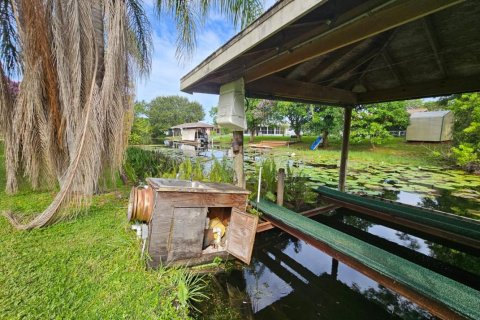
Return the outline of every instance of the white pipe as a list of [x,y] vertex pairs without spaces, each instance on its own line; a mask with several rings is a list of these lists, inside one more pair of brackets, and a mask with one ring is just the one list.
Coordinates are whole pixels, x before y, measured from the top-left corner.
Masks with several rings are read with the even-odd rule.
[[260,199],[261,182],[262,172],[262,167],[260,167],[259,172],[258,188],[257,193],[257,204],[259,203]]

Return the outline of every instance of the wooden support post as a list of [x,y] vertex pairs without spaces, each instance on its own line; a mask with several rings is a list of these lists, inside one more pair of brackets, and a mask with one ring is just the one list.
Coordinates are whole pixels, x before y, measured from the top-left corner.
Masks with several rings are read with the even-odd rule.
[[242,188],[246,187],[245,175],[244,170],[244,160],[243,139],[243,135],[244,135],[243,131],[233,131],[233,140],[232,147],[234,155],[233,163],[234,167],[234,171],[235,175],[234,180],[234,184]]
[[339,180],[338,189],[341,191],[345,191],[345,186],[347,166],[349,143],[350,130],[351,126],[352,106],[344,107],[344,123],[343,134],[342,145],[340,165],[339,176]]
[[277,204],[281,206],[283,206],[284,200],[284,196],[285,176],[285,170],[284,168],[280,168],[278,172],[277,183]]
[[331,272],[331,276],[335,279],[337,279],[338,275],[338,269],[339,261],[337,259],[333,258],[332,259]]

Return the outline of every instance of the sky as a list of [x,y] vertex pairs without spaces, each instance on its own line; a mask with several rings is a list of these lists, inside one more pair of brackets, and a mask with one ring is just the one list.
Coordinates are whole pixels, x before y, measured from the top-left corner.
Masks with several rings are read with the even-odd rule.
[[[141,79],[137,80],[136,99],[138,101],[144,100],[148,102],[158,96],[171,95],[179,95],[184,96],[190,100],[199,102],[203,106],[206,116],[204,121],[211,122],[208,111],[218,103],[218,95],[202,94],[188,94],[180,91],[180,79],[212,53],[241,30],[234,28],[233,24],[228,21],[222,16],[213,12],[204,27],[198,30],[197,35],[197,47],[191,58],[180,63],[175,56],[176,46],[176,33],[175,24],[171,17],[167,15],[159,16],[155,14],[153,4],[154,0],[145,0],[145,9],[152,25],[153,41],[152,70],[147,79]],[[266,9],[273,5],[276,0],[264,0],[264,8]]]

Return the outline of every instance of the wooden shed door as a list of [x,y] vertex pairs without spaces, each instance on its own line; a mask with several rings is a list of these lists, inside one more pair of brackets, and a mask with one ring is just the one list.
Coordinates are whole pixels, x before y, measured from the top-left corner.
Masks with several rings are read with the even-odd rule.
[[174,209],[168,245],[168,251],[167,262],[168,262],[180,259],[186,259],[200,256],[202,252],[202,247],[205,225],[205,221],[207,214],[207,208],[193,208],[175,207]]
[[241,211],[233,207],[227,235],[227,251],[239,259],[247,264],[250,264],[258,221],[258,217]]

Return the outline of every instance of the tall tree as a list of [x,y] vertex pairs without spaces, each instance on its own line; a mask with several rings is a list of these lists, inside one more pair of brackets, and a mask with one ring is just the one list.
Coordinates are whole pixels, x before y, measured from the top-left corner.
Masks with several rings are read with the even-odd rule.
[[164,136],[164,132],[168,130],[172,126],[184,123],[196,122],[204,119],[205,115],[202,105],[197,102],[190,102],[187,98],[179,96],[164,96],[160,97],[157,97],[148,104],[148,116],[152,130],[152,137],[156,138]]
[[[150,67],[151,41],[150,26],[143,9],[141,0],[103,0],[95,1],[71,0],[67,2],[58,0],[0,0],[0,127],[6,140],[7,193],[17,192],[17,175],[21,173],[28,177],[34,188],[44,185],[60,184],[60,191],[47,209],[30,222],[23,225],[9,214],[10,221],[22,230],[43,226],[69,212],[71,203],[84,204],[97,188],[99,177],[106,173],[113,173],[121,166],[127,136],[118,133],[130,130],[133,107],[133,95],[132,84],[136,75],[146,75]],[[239,24],[247,24],[262,5],[256,0],[229,0],[209,1],[157,0],[158,12],[168,11],[174,14],[180,34],[178,44],[179,52],[191,52],[195,45],[195,27],[203,22],[211,8],[216,8]],[[21,79],[18,96],[14,98],[8,85],[8,77],[18,75]]]
[[250,142],[253,142],[256,134],[260,127],[265,126],[269,126],[278,124],[281,121],[282,117],[278,112],[278,109],[276,108],[277,102],[270,100],[265,100],[253,99],[247,98],[245,102],[246,108],[246,113],[247,127],[250,132]]
[[305,125],[311,121],[312,117],[312,105],[300,103],[288,102],[279,102],[278,105],[279,113],[290,121],[290,126],[294,131],[299,140],[301,140],[302,131]]
[[339,131],[341,129],[342,119],[342,108],[338,107],[329,106],[325,106],[313,106],[313,112],[311,121],[308,125],[308,128],[311,132],[322,135],[322,147],[327,148],[328,146],[329,136],[331,133]]
[[394,131],[405,130],[409,122],[409,113],[406,111],[407,105],[405,101],[396,101],[390,102],[359,106],[352,115],[352,119],[351,140],[357,142],[365,140],[368,140],[374,149],[376,144],[384,143],[391,135],[389,131]]
[[480,171],[480,93],[471,93],[456,96],[455,98],[448,103],[448,107],[454,112],[454,131],[453,136],[454,146],[452,149],[456,163],[464,167],[469,171]]
[[147,104],[145,101],[141,101],[134,104],[134,109],[133,122],[128,142],[131,144],[148,144],[151,142],[151,138],[152,130],[149,119],[147,117]]

